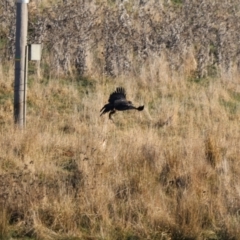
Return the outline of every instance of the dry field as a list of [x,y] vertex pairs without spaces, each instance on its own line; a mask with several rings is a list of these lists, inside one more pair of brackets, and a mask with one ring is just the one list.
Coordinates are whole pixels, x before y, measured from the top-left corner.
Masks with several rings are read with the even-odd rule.
[[[147,240],[240,240],[240,90],[239,3],[235,0],[214,1],[210,0],[129,1],[65,0],[66,6],[60,1],[32,0],[29,4],[29,43],[43,43],[43,52],[41,64],[29,62],[27,110],[27,125],[25,130],[17,129],[13,122],[14,36],[14,2],[5,0],[0,3],[0,172],[0,239],[7,240]],[[128,99],[138,106],[144,104],[144,111],[117,112],[114,116],[114,122],[110,122],[107,115],[100,117],[100,110],[108,99],[110,93],[120,86],[126,89]]]
[[[239,130],[240,102],[239,75],[221,76],[214,78],[194,79],[178,73],[171,75],[164,58],[154,58],[143,67],[139,76],[124,76],[112,79],[100,75],[78,79],[38,79],[34,73],[29,76],[27,127],[23,132],[13,126],[12,93],[13,65],[1,66],[0,75],[1,93],[0,119],[1,123],[0,200],[0,233],[1,239],[154,239],[240,239],[239,223],[240,195],[239,189],[240,161],[240,134]],[[128,98],[137,104],[145,104],[145,110],[141,112],[119,112],[114,117],[114,123],[109,120],[107,114],[99,118],[99,110],[107,100],[109,93],[119,86],[126,87]]]

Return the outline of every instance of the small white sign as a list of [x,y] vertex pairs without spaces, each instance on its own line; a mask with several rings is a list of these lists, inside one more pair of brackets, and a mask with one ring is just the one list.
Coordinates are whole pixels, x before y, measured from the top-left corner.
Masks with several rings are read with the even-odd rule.
[[16,0],[17,3],[29,3],[29,0]]
[[41,44],[30,44],[29,47],[29,60],[38,61],[42,60],[41,59]]

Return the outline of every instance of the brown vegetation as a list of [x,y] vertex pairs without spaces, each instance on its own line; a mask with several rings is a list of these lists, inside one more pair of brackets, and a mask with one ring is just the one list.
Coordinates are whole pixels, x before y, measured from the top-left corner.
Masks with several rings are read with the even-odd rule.
[[[140,74],[141,66],[150,60],[152,56],[165,57],[167,62],[170,66],[169,70],[187,73],[199,78],[220,73],[231,73],[233,67],[239,71],[239,41],[240,37],[239,28],[239,3],[235,0],[216,1],[206,0],[202,1],[192,0],[147,1],[143,0],[139,1],[100,1],[94,0],[90,1],[80,0],[51,1],[47,4],[47,1],[36,0],[29,3],[29,43],[43,43],[43,57],[49,61],[44,63],[43,73],[54,71],[55,75],[64,74],[71,74],[76,71],[79,75],[104,72],[112,76],[116,76],[134,71],[136,75]],[[14,1],[3,0],[0,4],[2,14],[0,18],[2,25],[0,31],[1,37],[7,44],[1,50],[4,59],[10,59],[14,56],[15,10]],[[189,58],[194,59],[195,63],[194,69],[188,69],[185,65]]]
[[[240,136],[239,132],[240,100],[238,62],[237,27],[238,11],[236,1],[189,1],[160,1],[138,4],[127,1],[120,3],[97,1],[81,1],[68,1],[64,8],[57,0],[46,6],[47,2],[36,1],[29,4],[31,18],[30,25],[30,40],[43,42],[43,59],[40,67],[30,63],[27,120],[27,127],[24,131],[14,128],[12,103],[13,93],[13,49],[9,17],[1,26],[1,50],[0,81],[0,145],[0,239],[121,239],[125,240],[136,239],[240,239],[239,214]],[[99,118],[99,110],[105,102],[105,96],[119,86],[126,88],[129,98],[146,106],[143,112],[117,112],[113,123],[106,118]],[[1,8],[14,9],[12,5],[2,1]]]

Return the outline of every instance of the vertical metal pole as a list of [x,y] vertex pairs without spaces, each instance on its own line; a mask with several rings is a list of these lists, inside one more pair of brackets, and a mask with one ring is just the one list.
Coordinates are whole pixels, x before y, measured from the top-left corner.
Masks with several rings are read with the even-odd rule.
[[26,117],[27,101],[27,88],[28,72],[28,47],[26,44],[25,49],[25,69],[24,74],[25,72],[24,77],[24,99],[23,106],[24,104],[23,109],[23,126],[25,129],[26,125]]
[[24,98],[26,98],[26,96],[24,92],[25,88],[25,77],[27,73],[25,72],[27,68],[26,67],[27,62],[26,59],[27,36],[28,16],[28,11],[27,6],[28,0],[17,0],[16,27],[16,39],[15,66],[15,72],[14,95],[14,121],[20,129],[24,127]]

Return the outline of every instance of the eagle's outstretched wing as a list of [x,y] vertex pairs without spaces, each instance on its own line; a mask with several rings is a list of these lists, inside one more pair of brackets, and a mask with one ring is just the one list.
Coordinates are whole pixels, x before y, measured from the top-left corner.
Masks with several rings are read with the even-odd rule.
[[108,102],[109,100],[109,103],[114,104],[115,101],[118,100],[126,100],[126,93],[124,88],[120,87],[118,87],[114,92],[110,94],[109,98]]

